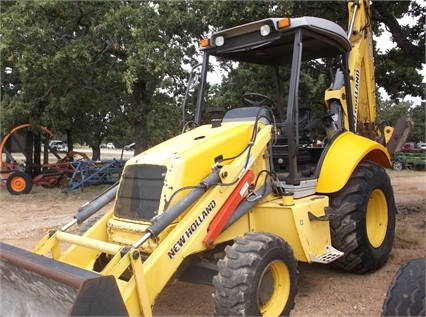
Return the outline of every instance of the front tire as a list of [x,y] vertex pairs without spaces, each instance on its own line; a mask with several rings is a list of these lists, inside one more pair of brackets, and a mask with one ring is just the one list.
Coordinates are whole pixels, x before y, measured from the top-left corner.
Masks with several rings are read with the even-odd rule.
[[215,290],[213,297],[216,316],[287,316],[294,307],[297,290],[297,282],[298,278],[297,263],[290,245],[279,237],[272,234],[256,232],[258,233],[248,233],[242,237],[236,238],[234,245],[225,247],[226,257],[218,262],[219,274],[212,279]]
[[362,161],[356,168],[346,185],[338,192],[330,196],[330,204],[341,216],[330,221],[332,243],[334,247],[343,252],[344,256],[333,262],[335,266],[349,272],[360,273],[372,272],[382,267],[387,260],[392,248],[395,229],[395,220],[396,208],[390,179],[385,170],[379,165],[370,161]]

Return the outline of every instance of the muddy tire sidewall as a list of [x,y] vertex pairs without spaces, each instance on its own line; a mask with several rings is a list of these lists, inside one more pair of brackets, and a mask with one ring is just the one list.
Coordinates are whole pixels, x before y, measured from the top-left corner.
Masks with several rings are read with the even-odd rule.
[[[215,290],[213,297],[216,316],[234,316],[238,315],[253,316],[262,315],[260,308],[265,310],[263,315],[288,316],[295,305],[295,299],[297,292],[297,282],[298,278],[297,263],[290,245],[281,238],[272,234],[260,232],[248,233],[243,237],[236,239],[234,244],[225,249],[226,257],[218,262],[219,274],[212,279]],[[261,306],[259,302],[263,295],[265,305]],[[273,283],[273,290],[268,291]],[[265,274],[269,275],[266,280],[265,284]]]
[[[346,254],[335,262],[334,265],[346,271],[357,273],[373,272],[384,265],[391,251],[394,239],[396,207],[390,179],[385,170],[376,163],[369,161],[362,161],[354,171],[346,185],[338,192],[330,196],[330,205],[342,216],[330,221],[331,229],[332,243],[334,247]],[[374,242],[370,239],[373,234],[379,235]],[[371,223],[372,219],[378,223],[376,229]],[[375,205],[376,209],[370,206],[372,200],[376,200]],[[382,218],[378,220],[374,218]]]

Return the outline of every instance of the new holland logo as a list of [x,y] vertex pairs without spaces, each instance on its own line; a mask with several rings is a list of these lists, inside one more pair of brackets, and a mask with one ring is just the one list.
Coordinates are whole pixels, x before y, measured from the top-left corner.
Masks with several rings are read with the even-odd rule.
[[[360,85],[360,79],[361,75],[360,73],[360,69],[356,69],[355,76],[354,96],[355,101],[353,115],[356,123],[358,108],[359,91]],[[355,124],[355,131],[357,127]]]
[[176,242],[170,250],[169,249],[168,255],[171,260],[184,245],[195,232],[204,221],[206,218],[216,206],[216,203],[213,199],[209,204],[202,212],[193,222]]

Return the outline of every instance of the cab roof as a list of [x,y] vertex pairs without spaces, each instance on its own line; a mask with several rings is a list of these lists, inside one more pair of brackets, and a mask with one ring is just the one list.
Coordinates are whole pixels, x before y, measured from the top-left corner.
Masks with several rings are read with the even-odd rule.
[[[302,17],[300,18],[270,18],[238,26],[215,33],[210,37],[209,45],[200,49],[211,55],[237,61],[241,61],[260,64],[271,65],[278,65],[291,63],[293,53],[294,39],[295,35],[298,30],[302,30],[302,39],[303,47],[302,60],[310,60],[318,58],[333,57],[351,50],[351,44],[345,32],[340,26],[333,22],[321,18],[313,17]],[[263,25],[268,25],[270,29],[270,33],[266,35],[261,35],[260,30]],[[288,19],[289,25],[285,27],[279,28],[279,22],[284,19]],[[217,38],[223,37],[223,45],[219,46],[215,44]]]

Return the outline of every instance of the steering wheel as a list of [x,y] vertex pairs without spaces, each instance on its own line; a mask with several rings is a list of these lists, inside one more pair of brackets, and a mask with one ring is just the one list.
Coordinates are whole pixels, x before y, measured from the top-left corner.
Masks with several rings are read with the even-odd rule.
[[270,103],[271,106],[275,107],[275,102],[269,97],[261,94],[255,93],[244,93],[246,94],[242,95],[242,100],[244,104],[245,105],[249,107],[256,107],[264,105],[266,103]]

